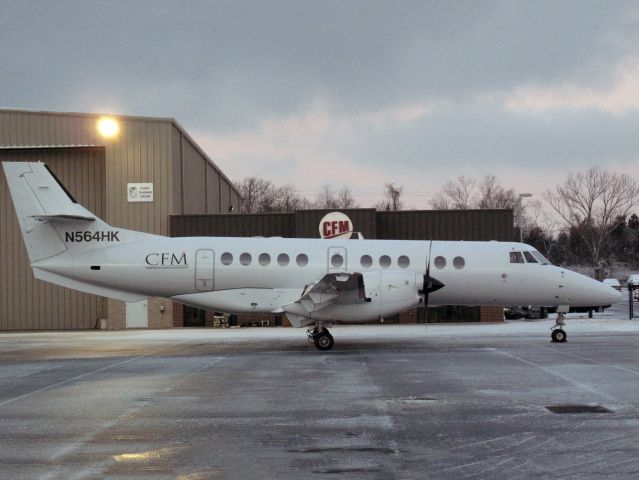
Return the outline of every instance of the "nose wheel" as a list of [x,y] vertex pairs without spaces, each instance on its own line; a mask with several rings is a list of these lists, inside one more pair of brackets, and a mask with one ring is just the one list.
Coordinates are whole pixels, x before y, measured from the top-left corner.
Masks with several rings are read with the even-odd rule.
[[552,342],[557,343],[565,343],[567,340],[567,335],[564,329],[565,325],[565,317],[564,313],[558,313],[555,325],[551,329],[551,336]]
[[331,350],[334,344],[334,340],[332,336],[328,330],[324,327],[314,327],[316,328],[309,329],[307,333],[308,334],[309,342],[313,342],[318,350],[323,351]]

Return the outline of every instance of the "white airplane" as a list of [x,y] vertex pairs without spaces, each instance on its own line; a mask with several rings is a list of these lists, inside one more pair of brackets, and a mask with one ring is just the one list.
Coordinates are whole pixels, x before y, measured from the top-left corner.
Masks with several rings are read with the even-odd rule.
[[[621,299],[618,291],[590,278],[551,264],[534,248],[522,243],[496,242],[253,238],[203,237],[171,238],[112,227],[78,204],[44,163],[2,162],[35,278],[65,287],[128,302],[139,301],[149,297],[165,297],[187,305],[228,313],[250,312],[285,314],[294,327],[309,327],[309,337],[319,350],[329,350],[335,342],[326,325],[337,323],[360,323],[387,317],[412,308],[439,305],[533,305],[557,307],[559,312],[567,311],[569,307],[608,305]],[[566,334],[560,321],[552,335],[554,341],[565,341]]]

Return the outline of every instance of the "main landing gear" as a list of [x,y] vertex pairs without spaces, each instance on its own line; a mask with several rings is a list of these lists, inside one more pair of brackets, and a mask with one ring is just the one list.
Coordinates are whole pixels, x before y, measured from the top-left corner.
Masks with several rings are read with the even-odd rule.
[[309,342],[313,342],[318,350],[322,351],[326,351],[331,349],[334,344],[334,340],[328,329],[322,326],[315,326],[317,327],[310,328],[307,332]]
[[565,325],[565,313],[558,313],[555,325],[551,329],[551,334],[552,342],[559,343],[563,343],[567,341],[567,335],[564,329]]

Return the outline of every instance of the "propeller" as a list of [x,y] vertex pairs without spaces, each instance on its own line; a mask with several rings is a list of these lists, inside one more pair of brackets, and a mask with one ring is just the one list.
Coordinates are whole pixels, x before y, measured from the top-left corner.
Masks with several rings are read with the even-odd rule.
[[431,256],[432,242],[431,240],[426,268],[426,271],[423,280],[423,288],[417,292],[424,297],[424,304],[426,319],[428,322],[428,312],[429,294],[442,288],[446,285],[435,278],[430,276],[430,262]]

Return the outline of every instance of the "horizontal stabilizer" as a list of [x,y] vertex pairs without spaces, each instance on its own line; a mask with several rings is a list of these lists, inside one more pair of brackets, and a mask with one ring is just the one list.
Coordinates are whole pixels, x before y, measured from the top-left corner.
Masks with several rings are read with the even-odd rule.
[[34,215],[30,217],[34,219],[42,222],[50,221],[63,223],[68,222],[91,222],[96,220],[95,216],[78,215],[66,214],[49,214],[47,215]]

